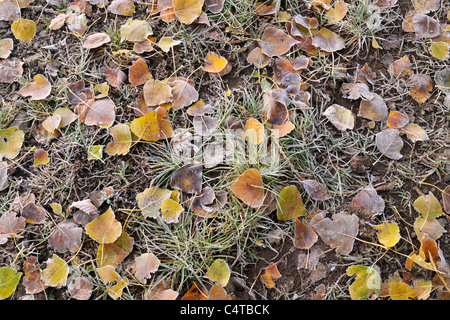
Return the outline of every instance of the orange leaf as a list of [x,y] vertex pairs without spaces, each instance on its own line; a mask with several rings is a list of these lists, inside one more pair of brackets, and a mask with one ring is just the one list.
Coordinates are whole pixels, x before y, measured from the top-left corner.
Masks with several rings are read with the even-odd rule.
[[132,65],[129,70],[129,81],[132,86],[138,86],[144,84],[148,80],[152,79],[153,78],[151,74],[145,61],[141,58],[138,58]]
[[223,70],[226,66],[228,62],[227,59],[213,52],[209,52],[206,57],[206,61],[204,66],[202,67],[204,71],[211,73],[218,73]]
[[265,270],[264,274],[260,276],[260,279],[264,284],[267,288],[273,288],[275,285],[275,280],[279,279],[282,276],[278,270],[277,266],[272,261]]
[[254,208],[261,206],[264,200],[264,196],[263,183],[260,173],[255,169],[248,169],[242,173],[234,183],[230,186],[230,190],[241,200],[246,204]]
[[27,96],[31,96],[30,100],[40,100],[44,99],[50,94],[51,90],[51,85],[47,79],[43,76],[43,75],[39,74],[34,77],[34,82],[31,83],[22,88],[18,91],[18,93],[25,97]]

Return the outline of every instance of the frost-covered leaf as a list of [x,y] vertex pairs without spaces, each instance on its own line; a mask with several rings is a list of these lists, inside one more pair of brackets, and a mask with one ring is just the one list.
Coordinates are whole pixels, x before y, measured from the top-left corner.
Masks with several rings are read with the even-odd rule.
[[216,259],[211,265],[208,269],[207,274],[206,272],[206,277],[212,281],[213,281],[218,285],[222,287],[226,286],[229,280],[231,273],[231,271],[228,265],[225,260],[221,259]]
[[241,174],[238,178],[230,187],[230,189],[238,198],[251,207],[256,208],[262,205],[264,200],[264,196],[263,183],[261,176],[258,170],[254,169],[248,169]]
[[356,278],[354,282],[350,285],[349,289],[350,295],[353,300],[366,300],[373,293],[380,293],[382,281],[379,272],[375,269],[371,267],[359,265],[353,265],[347,268],[347,275],[352,276],[356,274]]
[[160,261],[153,253],[149,252],[150,253],[146,253],[139,255],[141,256],[136,257],[134,265],[134,273],[136,277],[141,283],[146,284],[146,279],[150,279],[152,273],[156,272],[160,265]]
[[324,111],[323,114],[338,130],[342,131],[349,130],[353,129],[354,125],[354,120],[355,122],[354,116],[351,111],[344,107],[336,104],[333,104]]
[[61,253],[68,251],[75,252],[79,250],[81,246],[82,239],[82,229],[77,224],[70,220],[65,220],[58,224],[53,232],[50,236],[48,240],[49,246],[58,252]]
[[3,267],[1,268],[0,269],[0,300],[5,299],[11,296],[15,290],[22,275],[22,273],[8,267]]
[[277,209],[277,216],[278,220],[285,221],[300,217],[306,215],[306,210],[303,204],[303,201],[299,192],[296,186],[292,185],[286,187],[280,192],[278,200]]
[[400,132],[396,129],[386,129],[376,134],[376,138],[375,142],[377,147],[382,154],[391,159],[397,160],[403,157],[400,153],[400,151],[403,147],[403,141],[400,136]]
[[60,288],[66,285],[66,283],[69,271],[69,267],[67,263],[57,255],[53,254],[53,257],[48,259],[46,268],[42,271],[42,279],[45,285],[49,286],[54,287]]
[[111,243],[117,240],[117,238],[121,235],[122,231],[122,226],[120,222],[116,220],[113,212],[110,207],[105,213],[99,216],[85,226],[85,230],[92,239],[99,243]]

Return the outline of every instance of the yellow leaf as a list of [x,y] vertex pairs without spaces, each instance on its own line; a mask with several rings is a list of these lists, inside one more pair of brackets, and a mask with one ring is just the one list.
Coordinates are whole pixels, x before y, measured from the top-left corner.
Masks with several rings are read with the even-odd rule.
[[302,216],[306,215],[306,211],[300,194],[296,186],[292,185],[294,186],[289,186],[284,188],[280,193],[278,201],[277,210],[277,216],[278,220],[285,221],[293,219]]
[[24,132],[17,127],[12,127],[5,129],[0,129],[0,157],[3,156],[9,159],[15,158],[19,153],[23,143],[25,134]]
[[14,269],[6,267],[2,267],[1,269],[0,267],[0,299],[5,299],[12,295],[22,275],[21,271],[17,273]]
[[34,21],[20,18],[12,24],[11,28],[14,35],[17,39],[25,42],[29,44],[36,33],[36,25]]
[[161,49],[162,50],[167,53],[173,47],[181,43],[181,41],[172,39],[173,38],[166,37],[162,37],[157,44]]
[[173,9],[175,14],[179,21],[185,24],[190,24],[200,16],[202,12],[202,8],[205,0],[173,0]]
[[54,254],[52,258],[48,259],[47,263],[47,267],[43,270],[42,275],[42,280],[44,281],[45,285],[59,288],[66,285],[66,282],[69,271],[69,267],[65,261]]
[[155,141],[159,140],[160,134],[160,130],[158,122],[158,115],[156,111],[152,111],[141,117],[135,119],[131,122],[130,127],[131,131],[140,139],[147,141]]
[[105,213],[99,216],[85,226],[86,231],[91,238],[99,243],[112,243],[121,235],[122,231],[122,227],[120,222],[116,220],[113,212],[110,207]]
[[446,42],[440,41],[442,42],[437,42],[432,44],[429,49],[431,55],[437,59],[440,60],[445,60],[449,59],[449,44]]
[[379,225],[374,225],[373,227],[381,231],[377,236],[380,243],[389,247],[391,247],[398,243],[401,237],[400,238],[399,228],[397,224],[393,223],[388,223],[384,223]]
[[170,199],[164,199],[161,205],[162,214],[161,216],[163,221],[167,223],[174,223],[178,222],[178,218],[180,214],[180,213],[184,211],[184,208],[177,202],[169,198]]
[[221,259],[216,259],[211,265],[208,270],[206,274],[207,278],[213,281],[218,285],[222,287],[226,286],[229,280],[231,273],[230,269],[225,260]]

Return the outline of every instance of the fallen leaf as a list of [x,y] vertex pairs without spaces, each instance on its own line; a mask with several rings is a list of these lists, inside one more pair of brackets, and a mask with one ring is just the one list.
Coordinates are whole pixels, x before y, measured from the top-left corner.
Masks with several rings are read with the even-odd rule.
[[116,107],[113,101],[108,98],[102,98],[104,99],[97,100],[90,106],[86,113],[84,123],[89,126],[95,125],[106,128],[109,128],[113,123],[115,119],[115,111]]
[[130,0],[113,0],[109,5],[107,8],[108,11],[114,14],[118,15],[127,16],[131,16],[135,11],[135,7],[132,1]]
[[109,265],[115,267],[116,267],[130,254],[115,243],[107,243],[99,244],[97,252],[96,261],[99,268]]
[[101,267],[96,269],[96,271],[101,280],[106,284],[114,283],[114,282],[118,281],[122,280],[121,279],[120,275],[116,272],[114,267],[109,265],[105,265],[107,266]]
[[207,104],[201,99],[198,101],[193,105],[187,109],[187,114],[193,116],[202,116],[206,114],[210,114],[214,112],[214,111],[213,107],[209,104]]
[[438,36],[439,36],[441,27],[440,26],[439,21],[431,17],[424,14],[416,14],[412,19],[413,26],[415,31],[416,35],[421,38],[434,38]]
[[22,213],[22,217],[24,217],[27,223],[34,224],[41,224],[45,222],[46,218],[46,217],[49,213],[39,204],[35,204],[34,202],[30,202],[23,207]]
[[295,219],[294,240],[294,246],[299,249],[309,249],[317,242],[318,238],[317,234],[314,231],[311,227],[305,224],[301,223],[299,219]]
[[412,0],[412,3],[417,13],[424,14],[428,13],[432,11],[437,11],[440,7],[440,1],[438,0]]
[[19,19],[20,17],[20,8],[17,3],[13,0],[5,0],[0,2],[0,20],[7,21],[15,21]]
[[153,34],[152,28],[146,20],[136,20],[128,19],[125,24],[120,27],[121,42],[127,41],[134,42],[140,42],[148,40],[148,37]]
[[417,290],[411,287],[405,283],[403,282],[389,282],[389,296],[390,296],[392,300],[411,300],[415,298],[419,293]]
[[430,54],[437,59],[443,61],[448,60],[450,55],[449,54],[449,44],[446,42],[440,41],[432,44],[429,48]]
[[282,277],[282,276],[278,270],[277,266],[272,261],[265,270],[264,274],[260,275],[260,279],[266,287],[267,288],[273,288],[275,285],[275,280],[276,280]]
[[5,59],[9,57],[10,54],[13,49],[13,41],[11,38],[7,38],[5,39],[1,39],[0,42],[0,57],[1,59]]
[[396,129],[401,129],[405,127],[409,123],[409,119],[408,116],[400,112],[393,110],[391,110],[388,117],[387,121],[387,125],[389,128]]
[[172,89],[172,95],[173,97],[171,102],[173,110],[178,110],[182,108],[190,105],[199,99],[199,95],[196,89],[186,80],[176,79],[169,82],[168,84]]
[[232,192],[242,201],[246,204],[253,208],[260,207],[263,203],[264,199],[264,195],[263,182],[260,174],[258,170],[254,169],[248,169],[242,173],[234,183],[229,187]]
[[[284,124],[288,118],[288,111],[287,106],[290,102],[290,100],[287,91],[283,89],[277,89],[272,91],[264,93],[263,98],[263,107],[261,111],[263,115],[271,124],[280,125]],[[258,123],[254,122],[254,120],[248,119],[254,123],[250,123],[255,126],[254,130],[257,130],[256,135],[257,145],[263,140],[264,136],[264,131],[263,127],[260,127]],[[259,137],[261,140],[259,141]]]
[[291,132],[295,127],[293,123],[291,121],[287,120],[284,124],[280,125],[273,125],[272,128],[272,132],[279,138],[285,136]]
[[125,155],[129,152],[132,142],[131,132],[130,128],[128,124],[118,124],[110,129],[110,135],[113,137],[114,141],[109,143],[106,147],[105,151],[109,156],[116,155]]
[[224,6],[225,0],[205,0],[205,4],[208,10],[211,12],[216,14],[221,12]]
[[382,97],[375,93],[373,93],[373,99],[369,100],[361,100],[358,116],[366,118],[371,120],[378,121],[385,121],[388,117],[388,110],[387,106]]
[[135,276],[142,284],[146,284],[146,279],[151,279],[151,274],[157,271],[160,265],[159,260],[153,253],[149,252],[141,255],[135,258],[134,268],[133,266]]
[[349,291],[350,295],[353,300],[366,300],[373,293],[380,294],[382,281],[378,271],[371,267],[364,266],[360,265],[353,265],[347,268],[347,275],[352,276],[356,274],[356,278],[354,282],[349,286]]
[[327,52],[333,52],[338,51],[346,47],[343,39],[338,35],[332,31],[326,28],[321,28],[317,33],[312,39],[312,45],[321,49]]
[[135,135],[140,139],[146,141],[155,141],[159,140],[160,133],[160,129],[158,121],[158,112],[152,111],[141,117],[135,119],[131,122],[130,127],[131,132]]
[[11,26],[11,29],[16,39],[26,42],[28,44],[30,44],[31,40],[32,40],[36,33],[36,24],[34,21],[26,19],[20,18],[16,21],[15,20]]
[[344,107],[337,104],[333,104],[324,111],[323,114],[338,130],[343,131],[347,130],[347,129],[351,130],[354,128],[354,124],[355,118],[351,111]]
[[265,135],[264,125],[256,119],[252,118],[251,118],[246,121],[245,126],[245,138],[249,143],[257,145],[264,141]]
[[383,224],[376,225],[372,226],[376,229],[380,230],[381,231],[377,234],[378,240],[380,243],[388,247],[392,247],[396,245],[400,239],[401,238],[399,228],[397,224],[384,222]]
[[206,60],[204,66],[202,67],[204,71],[211,73],[218,73],[223,70],[226,66],[228,62],[227,59],[213,52],[209,52],[206,57]]
[[67,289],[71,297],[77,300],[88,300],[90,297],[92,293],[93,289],[93,285],[87,277],[79,277],[75,278],[71,277],[67,285]]
[[386,129],[376,134],[375,144],[381,153],[385,156],[391,159],[397,160],[403,157],[400,152],[403,147],[403,141],[400,136],[400,132],[396,129]]
[[37,262],[36,256],[29,256],[25,262],[23,269],[25,274],[23,280],[23,285],[25,286],[25,290],[27,294],[36,294],[46,289],[47,287],[43,282],[41,277],[42,273]]
[[46,267],[43,271],[41,277],[45,285],[48,286],[60,288],[66,285],[66,283],[69,271],[69,267],[65,261],[58,256],[53,254],[52,258],[49,258],[46,263],[48,263]]
[[78,116],[72,112],[69,108],[61,107],[54,111],[53,115],[57,115],[61,117],[58,128],[63,128],[67,126],[73,122],[78,118]]
[[291,32],[293,35],[298,37],[313,36],[317,33],[319,24],[317,19],[314,17],[305,17],[301,15],[296,15],[293,19],[292,21]]
[[425,141],[429,140],[429,138],[425,130],[419,126],[415,124],[411,123],[405,130],[404,128],[400,131],[406,133],[407,137],[414,143],[418,141]]
[[184,211],[184,209],[178,202],[171,199],[164,199],[161,205],[161,216],[162,220],[169,224],[170,223],[177,223],[180,213]]
[[19,82],[20,79],[23,73],[23,67],[22,69],[23,62],[18,59],[13,58],[15,59],[0,61],[0,82],[4,83],[8,83]]
[[165,53],[169,52],[171,48],[182,43],[181,41],[172,39],[173,38],[167,37],[162,37],[156,45],[162,49]]
[[200,193],[202,189],[202,165],[195,163],[189,163],[179,168],[172,174],[170,182],[170,186],[174,189],[180,190],[183,192],[191,194],[196,193]]
[[277,209],[277,216],[278,220],[282,221],[286,221],[306,215],[306,210],[303,204],[303,201],[299,192],[296,186],[292,185],[286,187],[280,192],[278,200]]
[[90,146],[88,150],[88,160],[97,160],[102,159],[103,155],[103,145],[92,145],[94,146]]
[[204,0],[173,0],[173,9],[175,14],[179,21],[185,24],[190,24],[193,22],[201,15],[204,2]]
[[442,193],[442,201],[445,212],[448,214],[450,213],[450,186],[447,186]]
[[408,79],[407,84],[410,88],[411,95],[418,103],[422,103],[426,101],[430,96],[431,98],[431,93],[433,89],[433,84],[432,80],[430,76],[426,74],[415,74]]
[[298,42],[284,32],[284,31],[274,27],[267,27],[264,31],[263,35],[261,39],[261,49],[262,53],[270,57],[282,55],[289,51],[292,46]]
[[420,216],[416,218],[414,225],[414,230],[416,234],[419,239],[425,234],[427,234],[427,235],[430,239],[435,240],[439,239],[446,230],[445,230],[436,218],[432,217],[426,217]]
[[87,49],[92,49],[97,48],[111,41],[111,38],[107,34],[100,32],[98,33],[92,34],[88,36],[85,40],[83,44],[83,47]]
[[170,86],[159,80],[154,80],[152,79],[145,82],[143,89],[144,96],[145,102],[147,106],[157,106],[171,101],[173,97],[172,93],[172,89]]
[[325,13],[325,17],[328,19],[328,23],[332,23],[332,24],[343,20],[343,19],[347,13],[348,7],[347,9],[347,4],[343,1],[336,1],[333,5],[333,7]]
[[43,75],[39,74],[34,77],[34,82],[30,83],[19,90],[18,93],[22,95],[23,97],[30,96],[31,96],[30,100],[42,100],[46,98],[51,92],[51,85],[47,79],[43,76]]
[[225,260],[221,259],[216,259],[210,266],[207,271],[206,276],[209,280],[213,281],[218,285],[222,287],[226,286],[229,280],[231,273],[231,271],[228,265]]
[[110,85],[114,87],[118,87],[124,84],[127,79],[126,75],[122,70],[118,69],[111,69],[107,68],[105,72],[105,77],[107,81]]
[[149,80],[153,78],[151,73],[150,72],[146,63],[142,58],[138,58],[132,65],[129,69],[129,72],[128,77],[129,81],[132,86],[137,86],[141,85],[145,83]]
[[88,20],[85,15],[86,14],[79,14],[77,15],[69,15],[66,20],[66,23],[69,30],[75,34],[79,36],[82,36],[87,29],[89,27],[87,26]]
[[394,7],[397,2],[397,0],[374,0],[373,4],[382,9],[388,9]]
[[222,287],[216,284],[212,286],[209,293],[208,300],[232,300],[232,297],[227,294],[226,290]]
[[11,296],[15,290],[19,282],[22,275],[22,273],[8,267],[4,267],[0,268],[0,299],[5,299]]
[[268,65],[270,61],[270,57],[262,52],[262,50],[259,46],[250,52],[247,57],[247,62],[252,64],[256,66],[258,68],[262,68]]
[[370,216],[382,214],[385,208],[385,203],[383,199],[378,195],[376,191],[371,184],[365,188],[361,191],[353,198],[352,202],[352,206],[361,209],[365,213],[369,214]]
[[207,300],[208,298],[208,293],[205,289],[200,287],[198,283],[194,281],[193,285],[192,286],[185,294],[181,299],[182,300]]
[[350,215],[344,212],[332,215],[332,219],[326,218],[322,212],[316,215],[314,220],[311,220],[310,225],[319,235],[324,242],[332,248],[336,248],[336,253],[340,255],[348,255],[353,249],[353,245],[359,229],[359,219],[355,214]]
[[75,212],[73,216],[74,220],[78,223],[84,226],[93,220],[97,217],[98,217],[98,211],[96,206],[92,204],[91,200],[87,199],[85,200],[77,201],[72,203],[69,207],[69,211],[71,211],[73,207],[79,209],[79,211]]
[[431,191],[426,195],[422,195],[414,201],[413,205],[416,211],[420,213],[423,217],[428,218],[434,218],[438,217],[443,214],[442,208],[438,200]]
[[0,245],[6,243],[9,238],[17,237],[20,232],[24,230],[26,223],[25,218],[21,216],[17,217],[17,213],[13,211],[4,212],[0,218]]
[[101,244],[106,243],[111,243],[115,241],[121,235],[122,231],[122,226],[120,222],[116,220],[113,212],[110,207],[105,213],[99,216],[86,225],[85,229],[88,234],[92,239]]
[[73,252],[77,252],[81,248],[81,244],[82,230],[76,223],[71,220],[64,220],[56,226],[53,232],[48,239],[49,246],[53,249],[60,253],[63,253],[67,251]]
[[34,161],[33,166],[48,164],[50,161],[50,159],[46,150],[41,148],[37,148],[34,153]]
[[201,136],[209,136],[213,134],[215,129],[218,127],[219,123],[219,119],[208,116],[195,116],[193,119],[193,125],[196,133]]
[[371,92],[366,84],[361,82],[356,82],[358,83],[344,83],[341,88],[344,97],[348,99],[355,100],[359,99],[371,101],[374,97],[374,94]]
[[139,209],[141,209],[141,212],[145,218],[149,217],[156,218],[160,213],[161,206],[163,201],[170,198],[171,191],[166,189],[161,189],[156,187],[152,187],[144,190],[144,192],[137,194],[136,198]]

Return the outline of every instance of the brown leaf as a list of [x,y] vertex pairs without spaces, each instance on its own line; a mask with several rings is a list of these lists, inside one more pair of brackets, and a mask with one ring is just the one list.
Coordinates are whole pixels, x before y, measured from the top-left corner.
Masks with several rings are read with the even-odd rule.
[[87,49],[92,49],[97,48],[101,46],[106,43],[110,42],[111,41],[110,36],[104,33],[100,32],[98,33],[92,34],[88,36],[85,40],[83,44],[83,47]]
[[262,205],[264,198],[263,182],[260,173],[255,169],[248,169],[242,173],[234,183],[229,187],[232,192],[241,200],[246,204],[253,208],[256,208]]
[[258,68],[262,68],[268,65],[270,61],[270,57],[263,53],[261,48],[257,47],[250,52],[247,57],[247,62],[253,64]]
[[202,165],[194,163],[190,163],[178,169],[172,174],[171,178],[170,185],[173,189],[177,189],[190,194],[196,193],[200,193],[202,189]]
[[442,194],[442,200],[444,209],[447,214],[450,214],[450,186],[447,186]]
[[400,153],[403,146],[403,141],[400,136],[400,132],[396,129],[386,129],[376,134],[375,142],[377,147],[383,155],[391,159],[397,160],[403,157]]
[[12,237],[16,237],[18,233],[24,230],[26,223],[25,218],[21,216],[17,217],[17,212],[11,211],[6,211],[0,218],[0,244],[3,244],[7,242],[8,238]]
[[201,136],[209,136],[214,133],[214,130],[218,127],[219,121],[219,119],[208,116],[195,116],[193,119],[193,125],[196,133]]
[[50,247],[57,251],[61,253],[68,251],[75,252],[79,250],[81,246],[81,242],[82,230],[78,225],[71,220],[65,220],[57,225],[55,229],[48,239]]
[[105,77],[108,82],[111,86],[116,87],[120,86],[124,84],[127,78],[126,74],[124,72],[119,69],[110,69],[108,68],[105,72]]
[[115,119],[115,103],[108,98],[103,98],[105,99],[96,100],[90,107],[87,111],[84,121],[86,125],[95,125],[105,127],[110,127],[113,123]]
[[0,82],[5,83],[9,83],[18,82],[23,73],[23,67],[22,69],[23,62],[22,62],[18,59],[12,58],[14,59],[8,60],[4,60],[0,61]]
[[29,256],[24,263],[24,271],[25,275],[23,281],[25,288],[27,294],[36,294],[46,289],[48,287],[44,283],[41,278],[42,273],[37,262],[36,256]]
[[135,11],[135,7],[132,1],[130,0],[113,0],[109,6],[107,8],[111,13],[124,16],[131,16]]
[[398,129],[404,128],[409,123],[409,119],[408,116],[400,112],[393,110],[391,110],[388,117],[387,121],[387,125],[389,128]]
[[433,84],[432,79],[429,75],[425,74],[415,74],[408,79],[407,83],[410,88],[411,96],[419,103],[423,103],[431,97],[431,93],[433,89]]
[[194,102],[198,100],[199,96],[197,90],[186,80],[176,79],[169,82],[168,84],[172,89],[172,96],[173,94],[172,102],[172,106],[175,111],[190,105]]
[[138,58],[132,65],[129,70],[129,76],[128,74],[130,84],[133,86],[137,86],[141,85],[145,83],[149,80],[153,78],[151,73],[150,72],[146,63],[142,58]]
[[361,100],[358,116],[366,118],[371,120],[378,121],[385,121],[388,117],[388,110],[387,106],[382,97],[375,93],[373,93],[373,99],[369,100]]
[[421,38],[434,38],[438,36],[441,32],[441,28],[438,20],[424,14],[416,14],[412,19],[413,26],[415,31],[416,35]]
[[321,28],[317,33],[312,40],[312,45],[321,49],[327,52],[333,52],[338,51],[346,47],[343,39],[337,34],[330,30],[326,28]]
[[145,82],[143,89],[144,98],[147,106],[157,106],[171,101],[173,97],[172,93],[172,89],[170,86],[159,80],[154,80],[152,79]]
[[360,98],[363,100],[371,100],[374,98],[374,94],[371,92],[366,84],[361,82],[356,82],[358,83],[346,83],[342,85],[341,90],[345,98],[353,100],[356,100]]
[[22,217],[24,217],[27,223],[36,224],[42,224],[46,220],[46,216],[48,213],[41,205],[30,202],[23,209],[22,213]]
[[160,263],[159,259],[152,253],[145,253],[135,258],[134,269],[134,273],[136,277],[141,283],[146,284],[146,279],[150,279],[152,273],[156,272],[158,270]]
[[409,59],[406,55],[401,58],[395,61],[389,66],[388,71],[389,73],[398,78],[403,77],[410,77],[414,74],[411,68],[411,64]]
[[347,255],[352,251],[354,242],[359,230],[359,219],[355,214],[350,215],[344,212],[332,215],[332,219],[326,218],[323,213],[320,213],[314,217],[310,224],[312,228],[316,231],[324,242],[332,248],[336,248],[336,254]]
[[302,184],[309,196],[314,200],[324,201],[325,200],[331,199],[331,198],[328,194],[326,187],[321,183],[315,180],[307,180],[302,180]]
[[279,56],[284,54],[289,51],[292,46],[298,42],[283,31],[277,28],[271,27],[267,27],[265,30],[263,35],[261,39],[261,49],[264,54],[271,57],[275,56]]
[[31,96],[30,100],[40,100],[44,99],[50,94],[51,90],[51,85],[47,79],[43,76],[43,75],[39,74],[34,77],[34,82],[31,83],[22,88],[18,91],[18,93],[25,97],[27,96]]
[[318,238],[317,234],[314,231],[311,227],[304,224],[298,219],[295,220],[294,239],[294,246],[299,249],[309,249],[317,242]]
[[71,297],[77,300],[88,300],[90,297],[92,293],[93,288],[93,284],[91,283],[87,277],[79,277],[75,278],[70,278],[68,283],[67,285],[67,289]]
[[370,216],[382,214],[384,212],[385,204],[383,199],[378,195],[376,190],[374,189],[372,185],[369,185],[355,196],[352,201],[352,206],[361,209],[365,213],[369,214]]
[[222,11],[222,8],[223,10],[225,0],[205,0],[205,4],[208,10],[211,12],[216,14]]

